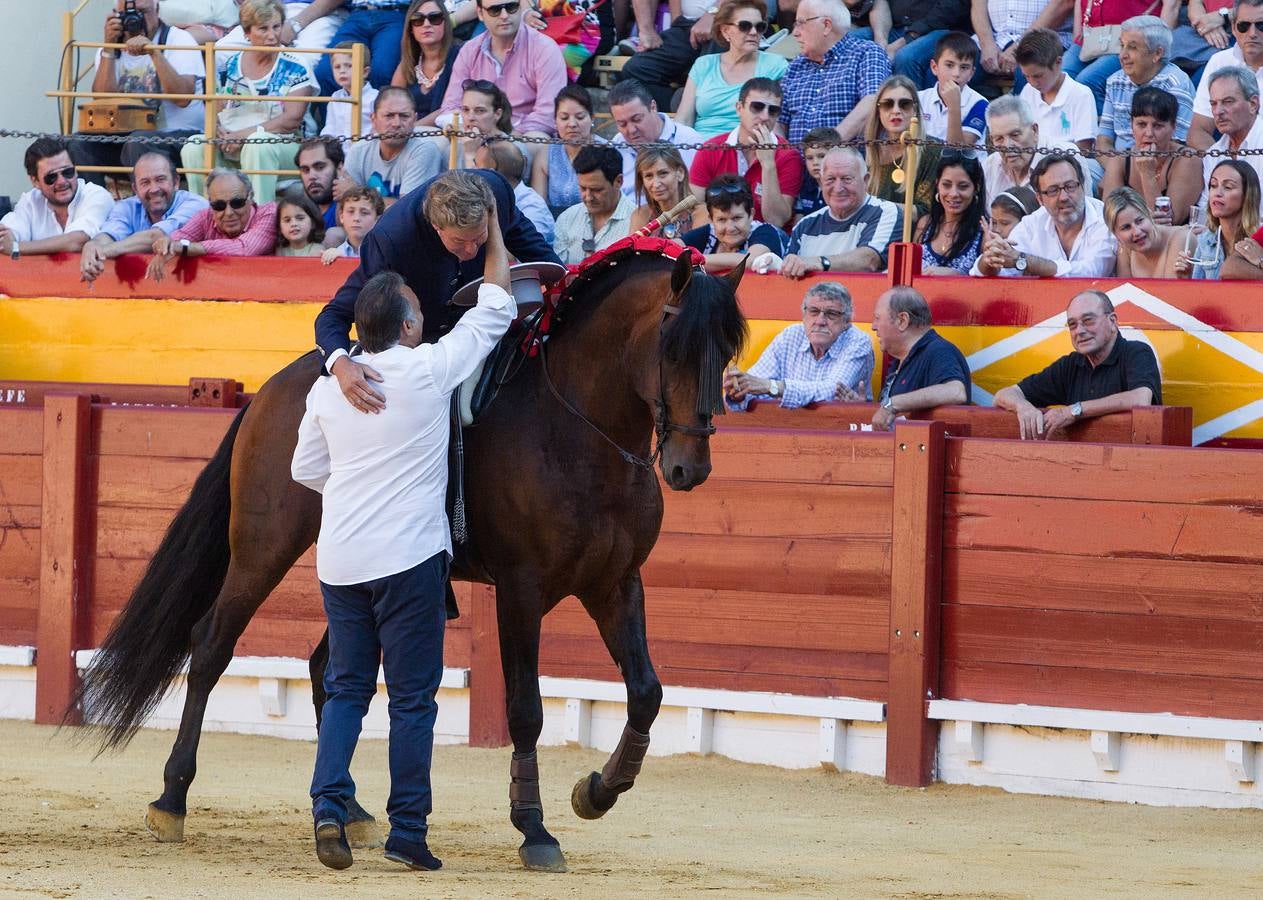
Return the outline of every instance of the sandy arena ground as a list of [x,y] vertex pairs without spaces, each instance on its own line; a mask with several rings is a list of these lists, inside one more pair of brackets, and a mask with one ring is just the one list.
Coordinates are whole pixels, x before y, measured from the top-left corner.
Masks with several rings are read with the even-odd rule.
[[[1263,812],[1165,809],[1003,794],[992,790],[937,785],[927,790],[893,788],[872,777],[771,769],[714,758],[649,758],[637,786],[601,822],[581,822],[568,808],[572,782],[604,761],[593,751],[553,748],[541,750],[544,799],[552,828],[569,857],[569,874],[529,874],[518,869],[517,837],[507,820],[507,752],[440,746],[435,757],[436,814],[431,824],[431,845],[446,863],[440,873],[413,873],[382,859],[379,851],[357,851],[356,865],[345,873],[326,870],[313,858],[306,793],[315,743],[208,733],[203,739],[184,844],[157,844],[142,827],[145,804],[157,796],[172,732],[143,731],[123,755],[93,760],[91,751],[51,728],[6,721],[0,724],[0,897],[213,897],[218,898],[351,897],[643,897],[779,895],[809,897],[1060,897],[1135,896],[1258,897],[1263,890]],[[362,743],[355,765],[362,803],[375,813],[384,807],[386,744]]]

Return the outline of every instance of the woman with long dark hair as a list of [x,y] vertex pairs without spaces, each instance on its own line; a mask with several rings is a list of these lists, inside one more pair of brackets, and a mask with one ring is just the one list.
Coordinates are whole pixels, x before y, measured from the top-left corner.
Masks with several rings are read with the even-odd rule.
[[981,250],[985,225],[986,192],[982,167],[974,157],[948,151],[939,160],[933,175],[933,193],[929,213],[921,218],[918,227],[922,248],[922,270],[924,274],[968,275]]
[[407,88],[416,102],[419,126],[429,126],[434,124],[451,75],[452,65],[461,43],[454,40],[451,16],[444,0],[412,0],[406,14],[406,22],[401,44],[401,58],[392,78],[391,85]]

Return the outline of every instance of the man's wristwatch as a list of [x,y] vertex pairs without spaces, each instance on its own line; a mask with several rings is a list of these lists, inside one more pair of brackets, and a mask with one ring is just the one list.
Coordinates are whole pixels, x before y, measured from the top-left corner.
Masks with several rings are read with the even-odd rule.
[[187,257],[191,241],[186,238],[180,240],[180,248],[181,246],[180,255],[183,257]]
[[779,397],[782,393],[780,384],[777,380],[773,379],[770,381],[768,393],[772,397]]
[[881,408],[886,410],[893,414],[895,413],[892,396],[889,396],[881,402]]
[[16,262],[20,257],[20,249],[19,242],[15,239],[13,242],[10,253],[11,259]]
[[830,271],[831,267],[831,262],[828,256],[821,256],[821,270],[826,272]]
[[1025,253],[1019,253],[1014,268],[1020,273],[1025,273],[1027,268],[1027,259]]
[[1077,419],[1081,417],[1082,413],[1082,406],[1081,402],[1075,402],[1069,406],[1069,411],[1073,418]]

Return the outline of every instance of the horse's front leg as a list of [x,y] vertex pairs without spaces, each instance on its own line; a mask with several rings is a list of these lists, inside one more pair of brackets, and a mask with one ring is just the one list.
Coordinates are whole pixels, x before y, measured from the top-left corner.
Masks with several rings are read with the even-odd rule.
[[523,865],[529,870],[566,872],[566,862],[558,841],[545,828],[540,790],[536,748],[543,724],[543,711],[538,680],[538,659],[543,602],[538,585],[505,580],[496,584],[497,616],[502,665],[505,682],[508,725],[514,748],[510,769],[510,818],[513,826],[525,836],[519,852]]
[[650,742],[649,732],[661,706],[662,689],[649,656],[645,626],[643,585],[638,569],[623,578],[615,589],[605,597],[580,598],[596,622],[609,652],[623,674],[627,692],[628,719],[618,745],[601,772],[594,772],[577,783],[572,792],[572,807],[577,815],[586,819],[598,819],[615,804],[619,795],[632,787],[640,770]]

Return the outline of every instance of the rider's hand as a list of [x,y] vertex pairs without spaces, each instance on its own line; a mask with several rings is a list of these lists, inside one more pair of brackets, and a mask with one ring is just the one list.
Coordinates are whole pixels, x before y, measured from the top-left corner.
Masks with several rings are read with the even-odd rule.
[[385,396],[370,384],[369,380],[382,382],[383,378],[378,372],[370,367],[355,362],[344,355],[336,361],[331,372],[338,381],[339,386],[347,400],[357,409],[363,412],[379,413],[385,406]]

